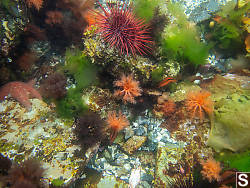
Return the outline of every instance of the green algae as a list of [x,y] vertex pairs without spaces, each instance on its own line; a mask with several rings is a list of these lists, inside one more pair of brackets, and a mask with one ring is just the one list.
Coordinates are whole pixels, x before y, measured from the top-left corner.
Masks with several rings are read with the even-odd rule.
[[219,155],[215,156],[215,159],[222,162],[226,169],[228,168],[229,169],[235,168],[240,171],[243,172],[249,172],[250,170],[250,150],[246,150],[248,151],[238,153],[228,152],[230,151],[220,153]]
[[176,19],[166,27],[162,41],[162,55],[171,59],[181,62],[191,64],[197,66],[205,63],[209,53],[210,45],[203,43],[200,39],[198,29],[195,24],[188,21],[184,11],[179,4],[168,3],[168,12]]
[[18,150],[19,146],[16,144],[9,142],[5,142],[4,140],[0,140],[0,144],[1,148],[0,146],[0,152],[3,153],[7,151],[14,150]]
[[140,16],[138,17],[145,19],[148,23],[153,17],[155,8],[160,5],[161,0],[135,0],[135,4],[134,2],[135,8],[135,12],[137,16]]
[[67,93],[66,97],[60,100],[56,101],[56,110],[59,116],[63,118],[70,119],[77,116],[81,114],[88,109],[87,108],[87,107],[82,99],[82,95],[80,90],[76,88],[72,88],[68,90]]
[[53,186],[54,186],[58,187],[63,185],[64,184],[64,180],[57,178],[59,179],[55,179],[51,182]]
[[77,50],[67,50],[65,55],[66,63],[65,67],[63,68],[68,71],[69,71],[70,74],[72,74],[76,82],[76,87],[80,89],[81,89],[85,88],[91,84],[95,81],[96,73],[97,68],[92,64],[91,65],[90,59],[86,56],[79,50],[75,49]]
[[244,15],[246,15],[250,8],[250,4],[249,3],[244,6],[240,8],[237,8],[235,2],[231,1],[230,0],[217,14],[218,17],[219,15],[220,20],[218,20],[211,32],[212,32],[212,39],[219,48],[227,50],[235,53],[235,50],[239,51],[240,48],[241,50],[244,46],[244,32],[242,18],[243,20]]
[[97,69],[94,65],[90,63],[90,59],[85,56],[80,50],[76,49],[77,50],[67,50],[65,55],[66,63],[64,67],[64,70],[69,71],[67,72],[74,76],[73,77],[75,81],[75,88],[70,88],[67,92],[66,97],[57,101],[56,102],[56,110],[59,115],[60,116],[64,118],[70,119],[79,115],[84,112],[87,108],[87,107],[82,99],[82,90],[87,87],[94,82],[96,77]]
[[212,121],[212,125],[208,141],[208,145],[219,151],[223,149],[227,149],[235,152],[238,151],[249,149],[250,143],[250,139],[249,135],[250,129],[250,113],[249,109],[250,103],[250,99],[248,95],[233,94],[231,97],[223,98],[219,101],[220,105],[215,107],[214,116],[214,121]]

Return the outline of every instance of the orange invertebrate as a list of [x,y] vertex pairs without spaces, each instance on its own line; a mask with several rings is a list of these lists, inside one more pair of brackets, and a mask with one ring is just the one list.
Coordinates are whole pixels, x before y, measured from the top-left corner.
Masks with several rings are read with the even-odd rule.
[[129,125],[129,122],[125,116],[125,115],[122,114],[120,110],[119,114],[116,114],[116,112],[112,111],[108,113],[108,116],[106,122],[107,122],[110,129],[111,129],[111,133],[110,137],[111,143],[113,142],[117,135],[119,131],[120,131],[125,128],[125,127]]
[[202,120],[204,117],[204,111],[208,114],[210,115],[213,111],[213,103],[211,99],[209,98],[211,94],[210,92],[202,90],[203,91],[192,91],[187,94],[187,100],[186,98],[185,104],[188,110],[191,114],[191,118],[193,119],[194,117],[199,115],[199,118]]
[[29,8],[31,8],[33,6],[39,11],[43,4],[43,0],[26,0],[26,2]]
[[131,74],[127,76],[123,75],[122,76],[120,80],[114,82],[114,85],[121,88],[119,89],[121,90],[115,90],[114,95],[115,96],[121,96],[124,98],[122,98],[125,103],[129,102],[132,103],[136,103],[134,97],[141,96],[142,89],[139,86],[139,82],[133,79],[133,75]]
[[220,175],[219,175],[221,171],[220,163],[216,161],[213,159],[209,159],[206,161],[202,161],[201,164],[203,168],[201,172],[204,178],[208,179],[210,183],[211,182],[214,180],[215,180],[219,181],[220,179]]
[[163,81],[161,81],[158,86],[158,87],[162,87],[166,85],[167,85],[172,82],[176,82],[176,80],[170,77],[165,78]]
[[88,10],[83,16],[85,20],[86,20],[88,25],[87,28],[86,27],[84,31],[92,29],[91,28],[91,26],[95,26],[97,24],[97,20],[101,18],[97,17],[100,15],[97,14],[98,10]]

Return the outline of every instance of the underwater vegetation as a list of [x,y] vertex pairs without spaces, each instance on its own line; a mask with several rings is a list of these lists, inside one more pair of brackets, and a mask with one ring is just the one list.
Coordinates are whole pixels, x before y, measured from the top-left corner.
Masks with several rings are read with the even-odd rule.
[[67,50],[65,54],[65,58],[66,64],[65,62],[64,70],[69,71],[67,72],[74,76],[73,77],[75,80],[77,89],[82,89],[88,86],[94,82],[96,78],[97,68],[92,64],[91,63],[89,58],[83,54],[80,50],[76,49],[77,50]]
[[91,111],[87,112],[83,113],[85,114],[77,118],[76,123],[76,127],[74,130],[75,133],[77,137],[77,140],[83,149],[85,150],[96,144],[101,142],[105,137],[106,136],[105,133],[106,133],[105,128],[105,121],[101,119],[99,115],[93,112],[89,112]]
[[147,26],[142,19],[137,18],[133,12],[133,10],[125,1],[122,5],[117,0],[115,4],[106,4],[108,8],[106,9],[98,2],[103,12],[103,13],[96,12],[97,16],[97,22],[98,32],[100,32],[105,41],[112,47],[114,46],[122,54],[127,54],[132,53],[133,56],[138,53],[142,55],[146,53],[150,53],[150,43],[152,43],[149,34],[148,36],[148,31]]
[[66,95],[67,91],[66,88],[67,80],[65,76],[61,73],[57,72],[48,76],[46,79],[41,82],[40,86],[39,91],[43,97],[48,98],[54,99],[58,99],[62,98]]
[[16,61],[16,62],[21,70],[25,71],[26,72],[30,72],[30,71],[32,67],[35,63],[38,58],[36,54],[35,53],[30,51],[27,51],[23,53]]
[[244,28],[244,21],[245,17],[243,16],[247,15],[250,8],[250,4],[248,3],[241,7],[235,7],[238,5],[234,3],[236,2],[230,1],[224,6],[222,8],[218,13],[217,12],[214,18],[213,18],[216,23],[215,24],[211,31],[212,33],[212,39],[216,46],[221,49],[228,50],[232,53],[234,49],[235,50],[239,51],[244,45],[244,40],[246,33],[246,32]]
[[65,97],[55,102],[56,106],[56,110],[59,116],[63,117],[64,118],[69,118],[76,117],[80,115],[85,111],[87,110],[87,106],[82,99],[82,95],[78,88],[71,88],[67,90],[67,93]]
[[[38,158],[54,173],[44,173],[40,166],[30,162],[31,170],[27,166],[28,162],[20,163],[21,168],[9,171],[8,187],[42,187],[42,181],[49,181],[51,187],[58,185],[69,187],[73,184],[83,185],[82,179],[87,182],[85,187],[96,187],[99,182],[105,185],[111,177],[113,186],[118,179],[127,185],[146,187],[214,187],[228,185],[225,172],[233,174],[238,170],[249,171],[249,90],[249,75],[248,57],[244,54],[249,51],[249,21],[248,14],[249,4],[239,7],[229,3],[211,17],[199,23],[192,22],[192,16],[187,17],[186,12],[181,5],[161,0],[110,1],[78,0],[24,0],[16,11],[27,11],[28,24],[24,23],[19,45],[8,48],[9,56],[1,46],[0,80],[4,80],[3,86],[0,90],[0,145],[4,155],[20,162],[31,155]],[[17,16],[12,20],[4,16],[5,20],[0,25],[6,32],[11,34],[13,21],[18,21]],[[91,185],[93,181],[88,181],[87,167],[92,170],[98,172],[98,179]],[[33,78],[37,79],[36,86],[41,86],[37,90],[23,81]],[[0,5],[6,7],[13,6],[7,0],[3,0]],[[6,35],[9,40],[16,41],[12,35]],[[227,53],[238,47],[233,54]],[[208,25],[212,18],[215,24]],[[195,179],[195,170],[200,178]],[[32,101],[31,97],[38,98]],[[41,101],[43,95],[45,102]],[[8,173],[5,168],[3,173]],[[230,70],[230,74],[225,71]]]
[[[89,59],[83,54],[78,50],[73,51],[67,50],[65,55],[66,63],[64,67],[63,68],[68,74],[72,75],[75,82],[75,87],[73,88],[68,89],[65,97],[60,99],[56,101],[56,108],[58,113],[61,117],[68,118],[76,117],[86,110],[87,106],[86,105],[82,99],[82,90],[88,86],[95,81],[97,69],[93,64],[91,64]],[[64,90],[61,86],[65,87],[65,83],[62,79],[61,81],[61,85],[58,83],[58,89],[62,91]],[[56,90],[52,91],[56,94]],[[58,93],[59,94],[65,94],[63,93]]]
[[114,86],[119,87],[121,88],[117,90],[115,90],[114,95],[114,96],[118,96],[122,97],[123,102],[125,103],[129,102],[132,103],[136,103],[135,99],[133,98],[140,96],[141,96],[142,89],[139,86],[139,82],[135,80],[134,81],[133,75],[129,75],[127,76],[123,74],[121,77],[121,79],[114,82]]
[[250,150],[248,150],[238,153],[231,152],[227,151],[223,152],[220,153],[215,156],[216,160],[219,161],[223,162],[224,167],[227,169],[237,169],[238,171],[245,172],[249,172],[250,170]]
[[168,3],[168,10],[171,15],[175,18],[173,23],[167,25],[163,34],[161,43],[162,51],[162,55],[178,61],[183,63],[186,62],[196,66],[200,65],[205,64],[208,54],[210,47],[208,44],[201,42],[199,32],[197,28],[194,23],[188,21],[186,16],[183,10],[179,4]]
[[63,21],[63,14],[59,11],[48,11],[47,10],[46,15],[45,23],[50,25],[53,26],[51,25],[61,24]]
[[156,7],[160,6],[161,0],[135,0],[134,5],[135,8],[134,9],[135,14],[139,17],[144,19],[147,23],[148,22],[153,18],[155,9],[156,9]]
[[176,105],[174,101],[170,99],[164,100],[166,99],[161,99],[159,96],[158,101],[157,108],[158,108],[160,112],[162,112],[164,116],[171,116],[176,110]]
[[3,178],[5,178],[5,184],[8,185],[13,188],[32,188],[37,187],[35,188],[40,188],[44,187],[44,185],[41,180],[45,170],[41,167],[41,165],[39,161],[32,159],[30,159],[25,161],[20,164],[13,164],[8,172],[8,176]]
[[156,8],[155,6],[154,13],[152,19],[150,19],[149,26],[149,34],[152,38],[155,43],[154,45],[158,45],[159,47],[161,39],[161,35],[165,28],[167,23],[169,22],[169,18],[168,18],[167,14],[163,14],[159,6],[157,6]]
[[249,108],[250,102],[249,98],[247,96],[238,94],[232,94],[234,95],[229,95],[226,99],[222,98],[217,104],[214,111],[214,121],[212,124],[210,133],[208,141],[208,145],[213,147],[215,150],[220,151],[223,149],[228,149],[235,152],[238,151],[243,151],[249,148],[250,139],[249,134],[250,126],[249,121],[250,123],[250,116],[248,108]]

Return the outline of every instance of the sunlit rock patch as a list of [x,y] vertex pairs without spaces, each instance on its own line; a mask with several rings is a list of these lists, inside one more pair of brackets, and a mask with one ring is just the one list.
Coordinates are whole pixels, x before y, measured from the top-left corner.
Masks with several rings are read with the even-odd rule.
[[71,144],[72,137],[74,136],[72,132],[72,126],[73,122],[65,122],[55,116],[55,114],[47,104],[37,99],[32,99],[32,111],[28,111],[19,104],[19,103],[9,99],[0,103],[0,112],[1,120],[0,118],[1,128],[0,133],[1,153],[18,162],[28,158],[37,158],[42,162],[43,168],[46,169],[44,178],[48,178],[51,182],[54,179],[61,178],[67,181],[71,179],[76,173],[78,169],[77,162],[81,161],[82,159],[73,158],[74,151],[80,147]]

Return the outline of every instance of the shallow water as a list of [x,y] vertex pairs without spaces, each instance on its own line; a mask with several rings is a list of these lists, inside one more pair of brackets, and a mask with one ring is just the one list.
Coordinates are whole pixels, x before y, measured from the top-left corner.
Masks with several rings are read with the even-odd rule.
[[[249,4],[245,1],[191,1],[187,0],[167,2],[162,0],[107,1],[65,0],[61,1],[35,0],[5,0],[0,3],[1,28],[0,99],[0,142],[1,146],[0,179],[0,187],[97,187],[101,188],[122,187],[240,187],[238,176],[241,172],[250,172],[250,118],[249,39]],[[248,183],[242,174],[240,184]]]

